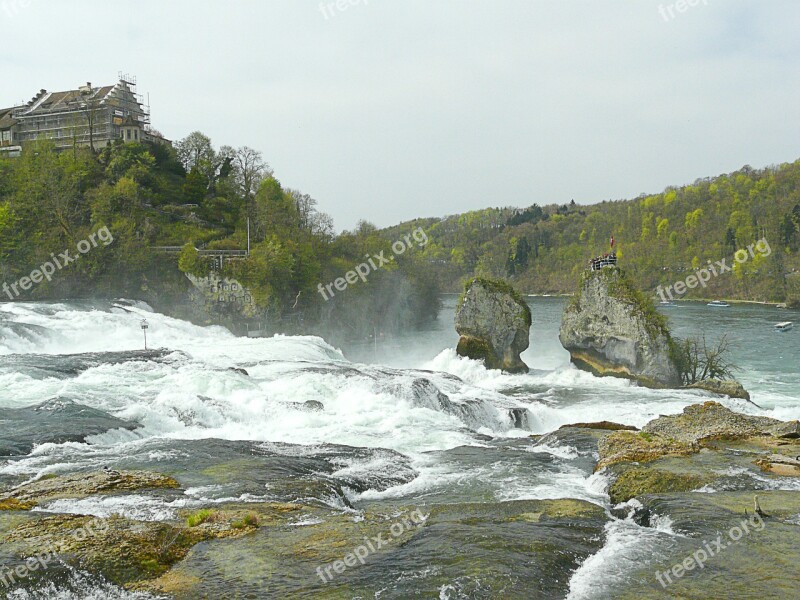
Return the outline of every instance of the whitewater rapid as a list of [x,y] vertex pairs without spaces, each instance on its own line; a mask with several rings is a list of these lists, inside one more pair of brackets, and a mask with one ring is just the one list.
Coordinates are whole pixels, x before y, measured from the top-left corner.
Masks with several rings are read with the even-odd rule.
[[[647,390],[620,379],[599,379],[572,367],[556,339],[557,323],[535,324],[532,347],[523,357],[533,370],[527,375],[510,375],[485,369],[481,363],[456,356],[448,333],[417,347],[411,337],[391,359],[350,361],[344,352],[313,336],[250,339],[237,337],[219,326],[202,327],[158,313],[142,302],[0,304],[0,359],[0,409],[26,409],[52,399],[66,399],[138,425],[89,436],[84,442],[48,443],[37,446],[26,456],[0,464],[0,475],[33,479],[46,474],[101,467],[121,456],[144,456],[156,462],[170,457],[160,444],[171,441],[218,440],[258,442],[267,452],[312,454],[330,445],[377,450],[370,455],[338,458],[330,477],[363,480],[397,469],[397,453],[407,457],[414,476],[381,486],[347,491],[347,499],[332,499],[331,506],[345,511],[360,501],[481,499],[485,501],[570,498],[584,499],[608,509],[607,482],[603,474],[592,474],[592,452],[563,444],[537,441],[535,437],[571,423],[607,420],[640,427],[658,415],[676,413],[705,398],[700,392]],[[170,520],[178,509],[231,500],[264,500],[263,493],[225,495],[225,491],[198,487],[170,500],[145,496],[56,502],[41,510],[106,516],[117,513],[141,520]],[[592,581],[613,575],[669,530],[646,531],[628,521],[614,521],[607,526],[605,550],[589,559],[574,576],[571,598],[592,598]],[[734,410],[786,419],[798,417],[793,385],[750,371],[761,407],[734,399],[722,401]],[[111,361],[109,354],[143,350],[142,319],[148,320],[148,346],[164,350],[155,358]],[[66,355],[83,355],[77,363]],[[321,402],[322,410],[307,407]]]
[[[405,369],[349,362],[341,351],[317,337],[240,338],[220,327],[201,327],[154,312],[144,303],[116,302],[89,304],[0,304],[0,355],[36,354],[43,355],[120,352],[143,349],[142,318],[148,321],[149,346],[171,351],[163,360],[102,363],[65,378],[0,368],[0,407],[15,408],[33,406],[49,398],[68,398],[142,426],[136,431],[113,431],[90,439],[95,445],[110,446],[150,438],[247,440],[311,445],[325,443],[397,450],[423,464],[430,462],[424,454],[476,443],[475,433],[493,436],[519,437],[547,433],[569,423],[608,420],[639,427],[661,414],[676,413],[699,399],[696,392],[647,390],[618,379],[599,379],[570,366],[564,355],[537,355],[535,346],[523,357],[534,367],[529,375],[510,375],[485,369],[481,363],[458,357],[450,347],[433,356],[407,356]],[[732,409],[782,418],[783,406],[760,410],[746,402],[725,401]],[[323,412],[303,411],[300,406],[309,400],[323,403]],[[444,394],[454,406],[444,411],[435,395]],[[516,422],[510,411],[525,415],[524,423]],[[559,361],[555,368],[536,368]],[[246,369],[248,377],[231,369]]]

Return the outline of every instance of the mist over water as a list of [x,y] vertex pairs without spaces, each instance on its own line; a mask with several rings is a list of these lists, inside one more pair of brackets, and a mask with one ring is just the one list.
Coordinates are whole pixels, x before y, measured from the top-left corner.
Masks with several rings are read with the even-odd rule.
[[[455,356],[454,296],[447,296],[439,320],[427,330],[389,339],[384,336],[336,349],[318,337],[237,338],[221,327],[200,327],[153,312],[146,304],[125,302],[0,304],[0,429],[6,415],[58,413],[70,424],[75,404],[95,410],[92,426],[74,420],[74,431],[87,429],[82,439],[47,442],[47,420],[37,433],[39,441],[16,440],[17,454],[0,458],[0,485],[14,485],[45,474],[97,469],[108,464],[192,471],[198,442],[226,457],[264,455],[291,472],[299,459],[314,461],[315,471],[341,491],[318,497],[318,501],[337,510],[356,513],[367,503],[426,505],[442,502],[493,502],[528,499],[579,498],[608,508],[605,479],[592,473],[595,458],[589,449],[529,437],[550,432],[565,424],[606,420],[640,426],[661,414],[672,414],[709,397],[700,392],[643,389],[619,379],[599,379],[575,369],[557,339],[564,298],[530,298],[533,320],[530,349],[522,356],[532,370],[526,376],[487,371],[480,363]],[[756,403],[723,400],[731,409],[788,420],[800,418],[800,347],[796,333],[777,334],[771,325],[790,317],[768,306],[737,306],[719,312],[691,302],[668,310],[676,335],[732,335],[742,380]],[[221,487],[200,483],[179,497],[164,498],[141,496],[126,501],[60,501],[39,510],[106,516],[115,512],[146,521],[174,518],[176,509],[229,500],[294,499],[258,477]],[[624,572],[624,562],[649,552],[667,532],[653,530],[643,536],[636,526],[625,522],[608,525],[606,548],[575,573],[571,598],[591,597],[587,572]],[[142,318],[149,320],[148,346],[163,350],[143,356]],[[102,429],[103,418],[124,420],[132,427]],[[310,401],[323,403],[324,411],[307,410]],[[231,369],[246,369],[249,377]]]

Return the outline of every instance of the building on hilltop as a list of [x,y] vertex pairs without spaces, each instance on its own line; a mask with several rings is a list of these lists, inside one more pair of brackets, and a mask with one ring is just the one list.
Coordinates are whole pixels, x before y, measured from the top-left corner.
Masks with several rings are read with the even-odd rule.
[[18,156],[26,143],[44,140],[52,142],[58,151],[76,147],[90,147],[95,150],[99,150],[120,139],[124,142],[150,142],[170,144],[161,134],[151,128],[149,107],[145,105],[141,96],[136,93],[135,79],[121,74],[118,83],[110,86],[96,87],[89,83],[74,90],[52,93],[42,89],[25,105],[0,110],[0,156]]
[[21,150],[17,137],[16,128],[17,121],[13,116],[13,108],[0,109],[0,156],[18,156]]

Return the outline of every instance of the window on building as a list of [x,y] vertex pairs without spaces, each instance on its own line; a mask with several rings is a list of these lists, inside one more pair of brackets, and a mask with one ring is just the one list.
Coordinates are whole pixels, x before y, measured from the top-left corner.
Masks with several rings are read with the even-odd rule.
[[131,131],[129,128],[127,131],[126,129],[126,134],[127,140],[130,140],[131,138]]

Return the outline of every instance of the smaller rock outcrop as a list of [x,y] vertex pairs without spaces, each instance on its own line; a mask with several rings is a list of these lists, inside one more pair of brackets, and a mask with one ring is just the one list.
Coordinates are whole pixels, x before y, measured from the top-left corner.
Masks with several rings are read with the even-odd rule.
[[655,494],[669,492],[689,492],[700,488],[708,482],[699,475],[672,472],[667,470],[648,468],[633,467],[623,472],[609,488],[609,496],[612,504],[627,502],[633,498],[647,494]]
[[723,381],[716,379],[709,379],[686,386],[689,389],[695,389],[707,391],[719,395],[751,401],[751,397],[748,391],[744,388],[742,384],[737,381],[731,380]]
[[456,352],[461,356],[483,361],[488,369],[499,369],[512,373],[526,373],[529,369],[519,355],[529,347],[529,333],[532,322],[531,312],[524,299],[507,283],[477,278],[469,283],[458,305],[455,325],[460,338]]
[[568,429],[572,428],[581,429],[597,430],[616,431],[637,431],[639,430],[635,427],[608,421],[599,421],[601,422],[585,423],[579,423],[564,425],[559,429]]
[[[660,417],[650,422],[641,430],[645,433],[653,434],[676,441],[693,444],[715,439],[734,440],[757,436],[772,436],[774,432],[783,432],[787,424],[772,418],[746,415],[732,411],[715,401],[688,406],[681,415]],[[779,433],[773,437],[780,437]]]
[[[6,493],[0,495],[0,502],[12,501],[32,507],[42,503],[64,498],[82,498],[96,494],[109,494],[117,492],[128,492],[146,489],[178,489],[180,484],[174,479],[165,475],[144,471],[118,471],[109,469],[104,471],[75,473],[61,476],[43,478],[20,486]],[[7,510],[18,510],[18,508],[7,508]]]
[[596,471],[615,464],[631,462],[646,463],[668,456],[687,456],[698,452],[699,448],[691,442],[680,441],[673,438],[644,432],[636,432],[622,430],[611,433],[599,441],[598,452],[600,459],[596,467]]
[[620,268],[607,267],[599,270],[586,272],[580,290],[563,315],[559,338],[564,348],[570,352],[572,362],[579,368],[601,376],[616,376],[634,380],[648,387],[679,387],[681,383],[680,373],[673,357],[673,343],[664,317],[657,313],[651,301],[634,288]]
[[772,473],[776,475],[787,477],[800,477],[800,460],[787,456],[779,454],[772,454],[757,461],[756,464],[765,472]]

